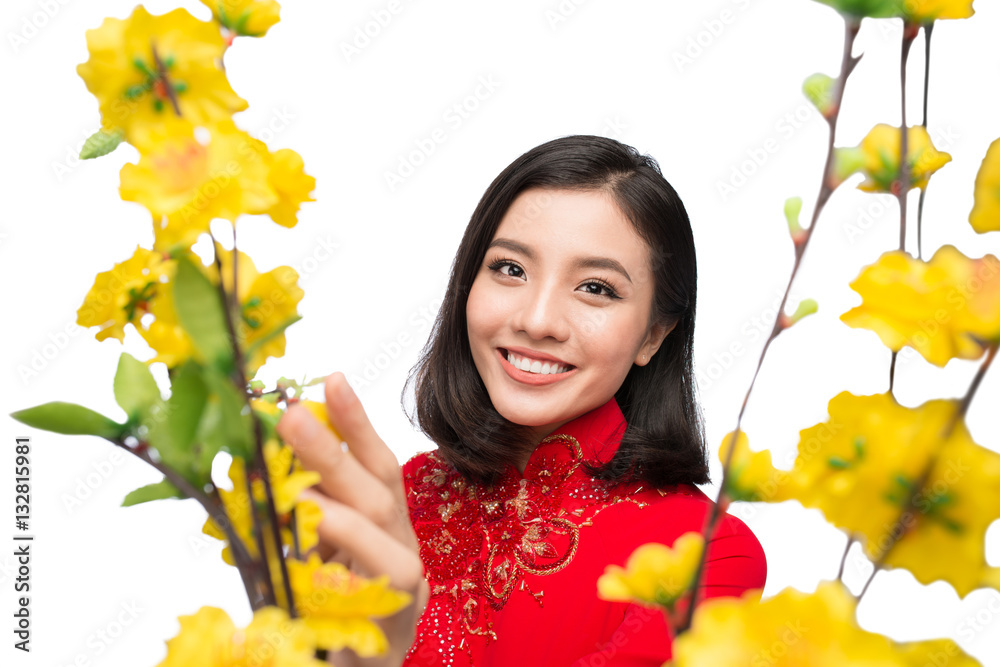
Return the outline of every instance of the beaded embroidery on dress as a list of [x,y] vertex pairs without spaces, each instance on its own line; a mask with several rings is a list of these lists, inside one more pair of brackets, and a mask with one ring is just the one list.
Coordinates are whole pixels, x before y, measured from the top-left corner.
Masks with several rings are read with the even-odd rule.
[[432,652],[439,664],[475,665],[467,637],[475,634],[494,641],[493,615],[503,609],[513,590],[528,590],[543,607],[545,591],[532,591],[525,585],[524,574],[547,575],[561,570],[573,560],[580,542],[580,533],[602,509],[623,501],[647,506],[633,497],[644,487],[640,484],[614,485],[591,478],[580,465],[585,458],[594,463],[608,460],[616,448],[626,424],[614,399],[571,422],[541,441],[529,460],[523,476],[510,465],[492,489],[468,482],[434,451],[416,454],[404,465],[409,509],[431,595],[406,660]]

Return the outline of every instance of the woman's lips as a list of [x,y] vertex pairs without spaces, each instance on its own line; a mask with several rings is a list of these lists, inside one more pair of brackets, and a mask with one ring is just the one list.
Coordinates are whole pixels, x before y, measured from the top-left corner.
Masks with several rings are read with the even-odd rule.
[[547,385],[565,379],[576,372],[577,368],[573,367],[568,370],[561,373],[551,374],[532,373],[527,371],[524,371],[512,365],[507,359],[507,353],[505,349],[501,348],[497,348],[496,350],[502,366],[509,376],[513,379],[519,382],[530,385]]

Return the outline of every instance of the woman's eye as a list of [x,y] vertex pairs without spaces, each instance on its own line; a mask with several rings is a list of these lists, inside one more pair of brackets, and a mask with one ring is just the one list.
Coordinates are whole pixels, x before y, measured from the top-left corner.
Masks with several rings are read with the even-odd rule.
[[[524,274],[523,269],[513,261],[501,259],[489,264],[487,268],[494,272],[498,272],[513,278],[522,278]],[[613,287],[602,282],[593,280],[587,282],[582,286],[589,295],[602,296],[609,299],[617,299],[621,298]],[[503,267],[508,267],[508,271],[502,271]],[[594,286],[596,290],[589,289]]]
[[599,283],[593,282],[589,282],[584,285],[584,287],[596,287],[597,289],[592,291],[588,291],[588,293],[596,295],[602,295],[601,289],[607,296],[612,296],[611,290],[605,286]]
[[512,277],[521,277],[521,274],[512,274],[508,272],[499,271],[504,266],[510,267],[514,271],[523,271],[519,266],[512,262],[507,260],[499,260],[492,263],[487,267],[494,272],[499,272]]

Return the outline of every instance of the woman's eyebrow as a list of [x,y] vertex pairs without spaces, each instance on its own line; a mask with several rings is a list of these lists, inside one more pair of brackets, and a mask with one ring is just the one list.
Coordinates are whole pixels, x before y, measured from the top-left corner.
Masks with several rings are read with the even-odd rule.
[[[573,263],[573,268],[599,268],[617,272],[623,276],[632,284],[632,281],[628,273],[620,262],[611,258],[594,256],[576,257]],[[491,242],[487,249],[495,247],[501,247],[524,255],[533,261],[536,257],[534,251],[527,246],[521,243],[508,238],[498,237]]]

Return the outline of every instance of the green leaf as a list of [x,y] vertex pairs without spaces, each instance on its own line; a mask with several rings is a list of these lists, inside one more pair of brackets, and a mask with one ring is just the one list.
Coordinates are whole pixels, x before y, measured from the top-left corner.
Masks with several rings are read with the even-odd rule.
[[790,233],[794,234],[800,230],[799,218],[802,206],[802,201],[801,197],[796,196],[786,199],[784,206],[784,212],[788,225]]
[[195,437],[201,417],[204,411],[208,394],[208,389],[202,376],[202,367],[196,362],[188,358],[175,372],[171,386],[171,395],[167,402],[168,414],[168,427],[170,431],[170,438],[174,446],[184,449],[190,449]]
[[29,426],[57,433],[67,434],[95,435],[111,440],[117,440],[125,430],[125,425],[116,422],[88,408],[68,402],[54,401],[11,413],[11,417]]
[[855,173],[864,168],[866,162],[866,158],[864,153],[860,147],[850,147],[844,148],[838,147],[834,149],[834,159],[833,170],[835,178],[835,182],[839,184]]
[[252,462],[255,457],[255,444],[252,417],[248,411],[243,413],[247,400],[228,378],[218,373],[206,372],[205,379],[213,396],[218,400],[217,411],[217,422],[214,429],[208,433],[214,451],[223,450]]
[[154,500],[173,498],[187,498],[178,488],[166,478],[158,482],[149,484],[135,489],[127,494],[123,500],[122,505],[124,507]]
[[802,89],[804,94],[809,100],[820,112],[824,116],[828,116],[832,110],[833,94],[837,80],[823,73],[817,73],[808,77],[803,83]]
[[129,416],[131,422],[147,414],[153,405],[163,402],[160,391],[147,365],[127,353],[121,353],[114,381],[114,394],[117,402]]
[[182,255],[177,257],[177,267],[174,287],[175,305],[178,317],[182,326],[191,338],[194,346],[208,364],[213,365],[227,373],[233,369],[233,352],[226,322],[224,306],[219,291],[199,268],[194,265],[188,257]]
[[87,138],[82,147],[79,155],[80,159],[91,159],[105,155],[115,150],[124,139],[124,133],[119,127],[110,132],[101,129]]

